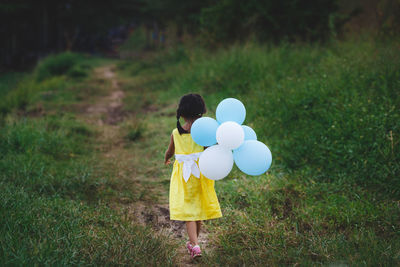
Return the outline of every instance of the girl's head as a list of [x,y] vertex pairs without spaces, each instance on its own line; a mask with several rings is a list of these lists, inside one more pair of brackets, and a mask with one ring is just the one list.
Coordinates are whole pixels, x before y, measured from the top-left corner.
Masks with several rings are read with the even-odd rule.
[[185,133],[187,133],[187,131],[183,129],[179,121],[180,117],[182,117],[186,119],[196,119],[201,117],[206,111],[206,107],[203,98],[198,94],[188,94],[183,96],[180,100],[178,108],[176,118],[177,116],[177,128],[180,134]]

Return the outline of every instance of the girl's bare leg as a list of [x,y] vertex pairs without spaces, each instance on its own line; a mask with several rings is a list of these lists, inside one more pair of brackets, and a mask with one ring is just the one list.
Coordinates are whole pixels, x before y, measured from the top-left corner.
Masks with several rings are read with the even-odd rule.
[[197,232],[197,222],[193,221],[187,221],[186,224],[187,231],[189,238],[190,241],[192,245],[198,245]]
[[202,221],[196,221],[197,231],[197,237],[199,237],[199,234],[201,229]]

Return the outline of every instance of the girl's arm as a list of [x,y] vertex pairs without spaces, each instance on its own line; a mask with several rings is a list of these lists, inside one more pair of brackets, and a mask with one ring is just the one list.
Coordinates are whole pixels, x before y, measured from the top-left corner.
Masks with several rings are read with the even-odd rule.
[[170,144],[169,144],[168,148],[165,153],[165,159],[164,164],[166,165],[170,164],[170,158],[174,155],[175,149],[174,144],[173,135],[171,134]]

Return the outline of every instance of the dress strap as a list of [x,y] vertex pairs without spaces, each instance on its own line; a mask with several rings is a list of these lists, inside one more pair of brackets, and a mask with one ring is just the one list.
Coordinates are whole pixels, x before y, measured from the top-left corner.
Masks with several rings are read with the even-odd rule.
[[183,163],[183,177],[186,183],[188,180],[192,173],[194,177],[200,178],[200,171],[196,161],[200,156],[202,152],[198,152],[200,153],[184,154],[175,154],[176,159],[179,163]]

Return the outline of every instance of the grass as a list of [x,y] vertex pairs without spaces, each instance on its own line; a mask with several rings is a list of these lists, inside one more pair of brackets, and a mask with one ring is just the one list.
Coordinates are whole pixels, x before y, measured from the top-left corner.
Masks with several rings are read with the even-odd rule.
[[134,226],[127,221],[121,221],[120,215],[105,207],[91,207],[81,202],[57,197],[48,198],[28,193],[21,188],[2,184],[1,204],[0,209],[2,213],[1,226],[2,237],[0,241],[0,258],[3,265],[130,265],[135,266],[156,265],[161,262],[166,266],[172,266],[170,244],[166,244],[162,238],[155,236],[149,229]]
[[73,78],[82,78],[87,77],[90,70],[91,66],[88,62],[87,57],[81,54],[69,52],[62,53],[48,56],[39,62],[35,70],[36,81],[42,81],[50,78],[55,76],[66,75]]
[[[198,92],[204,96],[209,112],[208,116],[214,116],[216,106],[224,98],[235,97],[243,101],[247,109],[246,123],[255,130],[259,139],[271,148],[274,163],[266,176],[250,177],[235,170],[227,178],[215,184],[225,217],[207,224],[215,247],[204,259],[205,265],[317,265],[322,264],[379,265],[398,265],[400,260],[399,209],[399,126],[400,94],[398,93],[400,72],[400,52],[393,43],[378,43],[370,41],[334,42],[328,46],[296,45],[262,46],[251,44],[233,47],[211,53],[202,49],[187,50],[180,60],[167,60],[162,52],[159,57],[150,57],[142,62],[122,62],[119,69],[134,80],[125,88],[144,88],[155,96],[149,105],[165,107],[146,116],[147,127],[155,127],[165,133],[164,141],[159,141],[160,135],[145,134],[158,145],[158,150],[163,152],[168,142],[169,130],[175,127],[174,110],[181,95],[191,92]],[[149,165],[162,161],[161,156],[155,158],[148,157]]]
[[74,83],[88,76],[93,65],[98,63],[100,59],[86,57],[75,53],[66,52],[56,55],[52,55],[41,60],[31,75],[25,75],[14,73],[3,75],[0,81],[0,92],[4,92],[4,99],[0,103],[0,113],[3,115],[16,110],[24,110],[28,107],[32,108],[32,104],[38,102],[42,99],[50,98],[55,94],[66,91],[68,84]]
[[[125,93],[124,110],[128,115],[118,133],[124,141],[123,146],[112,152],[119,154],[122,162],[103,162],[102,155],[111,152],[99,150],[100,128],[88,126],[78,119],[79,113],[91,101],[90,96],[98,92],[106,94],[107,82],[89,71],[87,78],[73,78],[68,69],[38,81],[36,71],[18,83],[15,77],[0,79],[0,83],[13,85],[14,89],[3,86],[8,93],[0,104],[5,115],[0,134],[0,155],[1,217],[0,262],[5,264],[158,265],[176,265],[176,244],[146,228],[134,225],[122,213],[109,208],[124,198],[152,203],[166,201],[170,169],[161,167],[171,131],[176,126],[175,109],[181,95],[190,92],[198,92],[204,96],[209,111],[208,116],[214,116],[216,106],[223,98],[234,97],[242,100],[247,110],[246,124],[255,130],[259,140],[267,144],[273,153],[272,167],[266,175],[250,177],[235,168],[227,178],[216,183],[216,189],[223,211],[223,218],[205,223],[210,235],[210,247],[203,258],[203,265],[368,265],[400,265],[399,149],[400,53],[396,44],[367,41],[346,41],[323,46],[282,44],[278,46],[248,44],[212,52],[198,48],[159,51],[140,60],[115,62],[119,86]],[[40,117],[28,113],[39,106],[45,111]],[[79,59],[77,64],[95,65],[99,63]]]
[[51,265],[58,264],[106,265],[125,264],[141,266],[149,264],[153,265],[161,262],[171,266],[174,254],[170,247],[174,245],[155,235],[148,229],[130,224],[128,219],[103,204],[106,194],[113,185],[106,177],[96,177],[93,169],[96,165],[90,157],[90,138],[93,134],[90,129],[73,120],[60,118],[52,118],[27,121],[8,122],[2,129],[0,141],[1,158],[0,163],[1,211],[2,215],[0,232],[3,237],[0,242],[1,251],[0,260],[4,265],[47,264]]
[[5,73],[0,76],[0,93],[3,95],[7,94],[11,89],[15,87],[18,82],[24,77],[24,73],[15,72],[11,72],[9,73]]
[[[97,147],[98,133],[96,128],[88,125],[78,118],[80,105],[89,103],[88,97],[94,92],[103,94],[103,87],[108,85],[103,81],[99,81],[95,74],[91,74],[84,80],[62,74],[37,80],[35,71],[31,74],[26,74],[23,81],[10,83],[8,78],[1,79],[7,94],[0,103],[5,113],[1,121],[0,142],[0,231],[0,265],[7,265],[158,265],[173,266],[175,254],[175,244],[163,236],[157,235],[149,228],[136,225],[121,211],[110,208],[109,204],[123,196],[135,199],[140,197],[128,194],[130,187],[123,190],[121,185],[111,177],[111,171],[101,169]],[[88,59],[87,65],[105,64],[103,60],[93,63]],[[39,114],[31,112],[40,106],[43,112]]]

